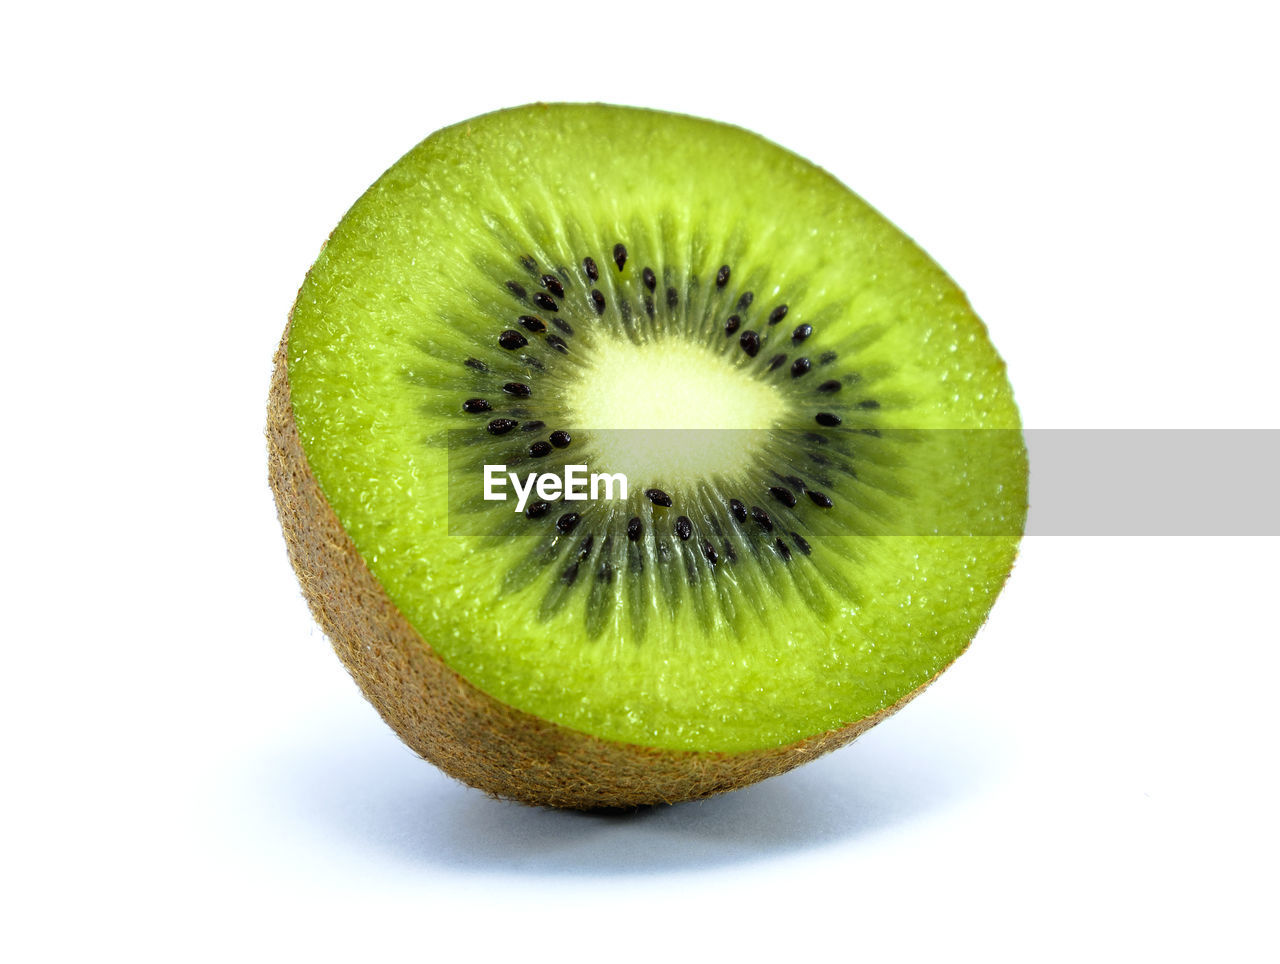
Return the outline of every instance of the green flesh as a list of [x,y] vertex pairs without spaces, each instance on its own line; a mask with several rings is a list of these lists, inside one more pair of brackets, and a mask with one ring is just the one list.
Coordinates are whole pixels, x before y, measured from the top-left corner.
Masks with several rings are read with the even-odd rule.
[[[962,651],[980,626],[1011,567],[1026,510],[1026,465],[1017,412],[1002,364],[961,292],[916,246],[828,174],[748,132],[688,117],[600,106],[536,105],[486,116],[434,134],[388,171],[346,215],[305,282],[294,311],[288,358],[294,412],[306,455],[334,511],[392,600],[448,665],[489,695],[528,713],[604,738],[668,749],[740,751],[781,745],[864,718],[923,685]],[[628,465],[629,500],[558,505],[536,520],[470,496],[485,462],[552,473],[567,461],[611,473],[642,425],[657,428],[667,454]],[[530,304],[543,273],[558,274],[565,291],[554,313]],[[730,497],[768,511],[774,531],[732,517]],[[560,428],[574,441],[544,458],[528,459],[527,448]],[[546,425],[495,436],[485,426],[500,416]],[[822,509],[785,476],[796,476],[834,502]],[[660,509],[642,494],[653,486],[669,492],[675,505]],[[555,520],[570,510],[582,517],[569,535],[558,533]],[[747,329],[765,339],[754,359],[740,345]],[[790,510],[767,491],[788,486],[799,500]],[[529,343],[508,351],[497,340],[509,328]],[[523,314],[544,320],[549,332],[538,335],[519,324]],[[463,401],[487,399],[492,411],[467,414]],[[504,393],[505,382],[531,386],[529,399]],[[694,522],[688,542],[675,533],[680,515]],[[643,520],[640,541],[626,538],[630,517]],[[817,425],[816,412],[839,414],[836,428]],[[791,364],[809,358],[811,371],[793,378]],[[621,272],[612,257],[619,241],[628,252]],[[802,323],[814,330],[800,345],[791,334]],[[587,294],[593,287],[606,299],[600,315]],[[771,326],[767,316],[784,303],[787,317]],[[594,259],[600,280],[587,277],[583,257]],[[727,337],[724,322],[735,313],[741,328]],[[642,279],[647,265],[657,278],[652,295]],[[715,284],[722,264],[732,266],[728,284]],[[685,424],[712,434],[681,437]],[[835,378],[839,392],[817,390]]]

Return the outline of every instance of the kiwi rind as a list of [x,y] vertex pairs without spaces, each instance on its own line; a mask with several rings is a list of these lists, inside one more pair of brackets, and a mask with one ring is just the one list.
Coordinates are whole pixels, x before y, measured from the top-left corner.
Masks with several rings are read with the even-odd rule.
[[582,810],[628,808],[698,799],[737,789],[784,772],[847,744],[900,708],[929,686],[930,680],[873,715],[783,746],[737,753],[667,750],[607,740],[522,712],[485,694],[447,666],[398,609],[364,561],[329,504],[306,458],[293,413],[287,363],[288,325],[275,355],[267,424],[269,478],[290,557],[309,607],[350,674],[378,713],[411,749],[450,775],[489,794],[532,805]]

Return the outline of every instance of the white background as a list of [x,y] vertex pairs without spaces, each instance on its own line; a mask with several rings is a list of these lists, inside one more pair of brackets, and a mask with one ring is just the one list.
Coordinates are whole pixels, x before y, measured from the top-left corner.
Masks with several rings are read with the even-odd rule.
[[[328,231],[380,171],[433,129],[491,109],[536,100],[601,100],[678,110],[746,125],[826,166],[921,242],[964,286],[1006,358],[1028,427],[1277,427],[1280,338],[1277,26],[1272,4],[835,5],[489,5],[21,5],[0,26],[3,323],[5,638],[0,953],[8,959],[554,959],[661,960],[820,956],[841,959],[1276,959],[1277,540],[1029,537],[1010,584],[971,651],[922,699],[845,750],[783,778],[718,799],[621,818],[562,814],[498,803],[446,779],[403,747],[362,700],[308,615],[287,562],[265,479],[264,412],[271,356],[295,290]],[[1187,461],[1230,499],[1230,467],[1198,465]]]

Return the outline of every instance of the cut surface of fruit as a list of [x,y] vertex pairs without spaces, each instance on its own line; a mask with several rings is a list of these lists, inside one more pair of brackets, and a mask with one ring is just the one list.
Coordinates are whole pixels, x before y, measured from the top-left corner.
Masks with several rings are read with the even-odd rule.
[[[291,419],[320,490],[369,571],[433,656],[497,703],[580,734],[654,750],[738,753],[781,747],[873,717],[922,687],[968,646],[1010,571],[1026,512],[1026,464],[1017,411],[1002,363],[961,291],[916,245],[822,169],[747,131],[689,117],[602,105],[535,105],[484,116],[434,134],[387,171],[344,217],[298,293],[285,348]],[[485,466],[561,475],[568,464],[627,477],[626,499],[571,501],[559,498],[480,500]]]

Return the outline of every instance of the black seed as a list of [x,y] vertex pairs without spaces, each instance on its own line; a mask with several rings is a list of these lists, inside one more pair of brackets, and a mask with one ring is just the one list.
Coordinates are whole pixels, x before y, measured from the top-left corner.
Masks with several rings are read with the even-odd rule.
[[826,381],[819,385],[817,391],[825,393],[832,393],[839,392],[842,387],[841,382],[835,379]]
[[592,289],[590,296],[597,314],[602,314],[606,306],[605,296],[597,289]]
[[537,458],[542,458],[552,453],[552,447],[548,442],[539,440],[531,445],[528,450],[530,456]]
[[766,531],[772,531],[773,527],[772,520],[766,511],[756,506],[752,506],[750,510],[751,517]]
[[537,272],[537,262],[530,256],[526,254],[520,257],[520,262],[525,269],[532,274]]
[[608,583],[613,581],[614,570],[610,562],[604,561],[599,569],[597,577],[599,581]]
[[506,286],[512,294],[521,299],[525,299],[527,295],[526,289],[521,285],[514,281],[507,281]]
[[783,477],[783,481],[794,487],[804,491],[806,486],[803,480],[796,476],[792,475]]
[[714,567],[718,562],[718,555],[715,549],[710,542],[704,540],[702,548],[705,556],[710,564]]
[[576,561],[568,567],[562,575],[562,581],[567,585],[572,585],[579,573],[579,562]]
[[552,323],[561,331],[568,335],[573,335],[573,329],[569,323],[558,317],[552,319]]
[[584,269],[589,279],[594,282],[598,280],[599,274],[597,266],[592,257],[585,257],[583,262]]
[[866,399],[858,402],[857,404],[858,408],[868,410],[880,408],[880,404],[877,400],[871,399]]
[[490,411],[493,408],[487,400],[479,398],[474,398],[464,401],[463,406],[463,410],[468,413],[481,413]]
[[528,519],[533,519],[538,518],[546,514],[551,507],[549,503],[545,501],[535,501],[526,508],[525,514]]
[[840,425],[842,420],[839,416],[833,413],[825,412],[820,412],[815,417],[816,422],[820,425],[827,427],[832,427]]
[[792,334],[792,339],[794,343],[799,343],[808,338],[812,333],[812,326],[806,323],[800,325],[795,328]]
[[643,284],[651,291],[656,290],[656,276],[654,272],[651,268],[646,266],[642,271],[642,276]]
[[731,270],[729,264],[725,264],[720,267],[716,277],[716,284],[718,288],[724,288],[730,278]]
[[638,541],[643,531],[643,526],[639,517],[632,517],[627,524],[627,530],[628,539],[633,542]]
[[749,357],[755,357],[758,353],[760,345],[759,335],[755,331],[747,330],[740,337],[740,346]]
[[544,292],[539,291],[533,294],[532,300],[535,305],[547,311],[555,312],[558,311],[558,306],[554,299]]
[[541,361],[529,355],[521,355],[520,357],[522,364],[539,371],[544,371],[545,367]]
[[784,304],[776,307],[769,315],[768,322],[771,326],[779,323],[787,316],[788,310],[788,306]]
[[558,351],[564,354],[568,354],[568,348],[563,339],[556,335],[548,335],[546,339],[546,343]]
[[570,512],[560,516],[556,523],[557,530],[563,534],[568,534],[575,528],[580,519],[579,513]]
[[518,397],[526,398],[532,396],[531,388],[527,385],[522,383],[508,382],[503,385],[503,391],[508,394]]
[[813,503],[822,508],[831,508],[833,503],[829,496],[819,491],[813,490],[809,490],[807,494]]
[[559,298],[563,298],[565,293],[563,285],[559,279],[552,275],[548,274],[544,274],[541,278],[541,282],[544,287],[554,295]]
[[520,332],[513,330],[506,330],[499,335],[498,342],[501,347],[508,350],[515,350],[524,347],[528,343],[526,338]]
[[504,435],[513,429],[518,424],[516,420],[508,418],[498,418],[488,422],[487,429],[490,434],[497,435]]
[[540,319],[534,316],[522,315],[518,319],[522,326],[528,330],[535,333],[541,333],[546,331],[546,324]]
[[790,508],[796,505],[796,497],[789,489],[779,486],[774,486],[769,488],[769,493],[777,500]]
[[837,359],[838,355],[835,351],[828,351],[820,355],[818,360],[820,365],[824,365],[829,364]]
[[692,522],[687,516],[681,516],[676,520],[675,527],[675,532],[682,541],[686,541],[692,536]]
[[792,532],[791,536],[797,547],[805,556],[809,556],[812,550],[810,544],[801,536],[797,532]]
[[668,287],[666,294],[668,307],[674,309],[678,304],[679,299],[677,289],[674,287]]
[[750,306],[754,299],[754,294],[750,291],[745,291],[738,301],[738,307],[740,310],[744,310]]
[[585,559],[589,556],[594,544],[594,536],[589,534],[583,541],[579,550],[579,559]]
[[726,320],[724,328],[726,336],[730,336],[736,332],[740,325],[740,317],[736,314],[731,316]]
[[732,543],[726,539],[723,544],[725,555],[727,559],[730,563],[736,562],[737,558],[736,552],[733,547]]
[[623,268],[627,259],[627,251],[623,244],[619,243],[614,246],[613,253],[613,258],[620,272]]
[[655,304],[652,297],[646,293],[643,297],[643,301],[646,313],[651,318],[653,318],[655,314]]
[[768,368],[769,371],[773,371],[779,369],[786,361],[788,357],[784,354],[777,354],[770,361]]
[[465,360],[464,364],[468,367],[479,372],[485,373],[489,371],[488,367],[481,361],[475,358],[469,358]]
[[653,488],[645,490],[645,494],[655,506],[671,507],[673,504],[671,497],[665,492],[659,489]]
[[558,448],[565,448],[571,443],[571,436],[567,431],[561,430],[556,430],[548,437],[551,444]]
[[789,562],[791,560],[792,554],[786,543],[781,539],[777,539],[775,544],[779,553],[785,562]]
[[520,429],[524,432],[529,432],[538,430],[545,427],[545,422],[538,420],[532,420],[521,423]]
[[747,518],[747,511],[745,506],[740,500],[734,499],[730,499],[728,504],[731,512],[735,519],[740,523],[744,523]]
[[811,362],[807,357],[802,357],[795,360],[791,367],[791,374],[793,378],[802,376],[810,371],[811,367]]

